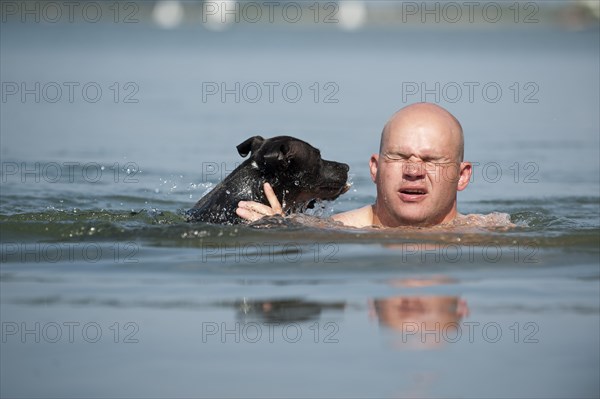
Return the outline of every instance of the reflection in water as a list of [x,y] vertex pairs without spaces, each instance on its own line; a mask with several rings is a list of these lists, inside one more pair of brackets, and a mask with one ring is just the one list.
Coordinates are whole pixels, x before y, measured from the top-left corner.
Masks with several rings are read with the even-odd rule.
[[[461,334],[460,322],[469,312],[466,302],[457,296],[421,295],[405,295],[370,299],[368,302],[370,315],[374,318],[393,335],[393,345],[405,348],[436,348],[447,342],[456,342],[455,338]],[[249,300],[244,298],[233,303],[237,319],[244,322],[283,323],[318,321],[326,310],[340,312],[349,306],[343,301],[325,303],[298,298],[258,299]],[[387,281],[391,287],[412,289],[438,285],[453,284],[457,281],[441,274],[424,278],[394,279]]]
[[371,312],[377,318],[380,324],[398,333],[400,340],[395,339],[394,344],[403,347],[411,347],[430,348],[437,347],[446,342],[450,342],[455,339],[460,332],[460,322],[462,318],[468,315],[468,307],[464,300],[454,296],[399,296],[371,300]]
[[[443,342],[455,342],[461,331],[460,321],[470,313],[465,301],[457,296],[415,295],[411,296],[396,296],[384,298],[375,298],[370,301],[370,314],[378,319],[380,325],[385,327],[394,334],[394,346],[417,348],[431,348],[440,346]],[[390,286],[400,288],[418,288],[458,283],[455,279],[442,275],[436,275],[425,278],[416,278],[394,279],[387,282]]]
[[345,302],[326,303],[314,302],[296,298],[292,298],[272,300],[250,300],[244,299],[235,303],[235,307],[237,311],[236,317],[245,321],[257,321],[271,323],[302,322],[318,320],[323,310],[334,310],[339,311],[343,310],[345,306]]

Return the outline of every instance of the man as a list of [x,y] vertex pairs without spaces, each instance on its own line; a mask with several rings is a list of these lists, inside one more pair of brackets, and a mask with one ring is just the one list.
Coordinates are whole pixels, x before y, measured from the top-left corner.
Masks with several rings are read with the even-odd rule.
[[[432,226],[451,222],[459,216],[457,209],[457,192],[465,189],[471,177],[472,164],[463,161],[464,149],[464,139],[461,125],[455,117],[442,107],[428,103],[417,103],[401,109],[391,117],[382,131],[379,154],[373,154],[370,159],[370,175],[377,187],[377,196],[375,204],[335,215],[331,218],[351,227],[369,227]],[[238,204],[237,214],[244,219],[254,221],[266,215],[282,214],[281,207],[270,186],[265,183],[265,193],[272,207],[252,202],[243,201]]]

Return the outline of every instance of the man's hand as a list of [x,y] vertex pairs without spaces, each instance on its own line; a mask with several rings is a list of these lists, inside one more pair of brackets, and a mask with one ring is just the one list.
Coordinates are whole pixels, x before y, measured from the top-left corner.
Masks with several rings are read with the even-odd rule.
[[282,208],[270,184],[265,182],[263,187],[265,195],[271,207],[260,203],[252,201],[240,201],[236,210],[236,214],[243,219],[253,222],[266,216],[279,215],[283,215]]

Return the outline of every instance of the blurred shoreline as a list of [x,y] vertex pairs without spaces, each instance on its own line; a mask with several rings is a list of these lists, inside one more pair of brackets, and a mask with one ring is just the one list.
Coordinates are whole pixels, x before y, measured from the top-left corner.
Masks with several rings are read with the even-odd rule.
[[186,28],[199,25],[211,31],[224,31],[236,26],[271,25],[293,29],[329,29],[351,31],[377,27],[396,29],[423,27],[429,29],[501,29],[530,28],[541,25],[570,30],[594,29],[600,27],[600,2],[594,0],[558,1],[425,1],[364,1],[358,0],[328,1],[234,1],[230,0],[210,1],[185,1],[173,0],[112,2],[83,0],[68,2],[22,1],[3,1],[0,10],[1,25],[20,24],[43,24],[52,25],[89,23],[112,24],[125,24],[140,23],[164,29]]

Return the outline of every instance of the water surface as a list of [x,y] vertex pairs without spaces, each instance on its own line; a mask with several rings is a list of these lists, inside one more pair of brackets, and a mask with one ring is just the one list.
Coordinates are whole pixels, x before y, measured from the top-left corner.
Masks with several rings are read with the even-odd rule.
[[[5,397],[598,397],[599,360],[599,75],[599,30],[567,31],[539,26],[516,30],[484,29],[480,31],[366,28],[358,32],[240,26],[224,32],[210,32],[198,26],[165,32],[143,23],[132,26],[98,24],[64,25],[1,24],[2,82],[98,83],[104,96],[94,104],[83,99],[52,101],[12,98],[2,102],[1,294],[2,318],[1,393]],[[325,158],[349,163],[353,188],[336,202],[324,204],[315,214],[323,216],[373,203],[375,192],[366,167],[370,155],[377,150],[380,129],[393,111],[420,97],[403,98],[402,86],[408,82],[426,83],[428,88],[453,82],[497,83],[504,91],[499,101],[439,101],[459,118],[466,132],[466,158],[476,163],[470,186],[458,196],[461,213],[508,212],[516,229],[489,229],[364,231],[315,227],[287,221],[271,228],[185,224],[182,214],[241,161],[234,147],[254,134],[297,136],[320,148]],[[305,90],[299,102],[203,99],[203,83],[295,82]],[[529,82],[538,88],[534,102],[514,101],[514,83],[523,90]],[[337,102],[314,101],[313,83],[322,90],[335,83]],[[135,102],[123,101],[136,87]],[[122,92],[114,102],[115,81]]]

